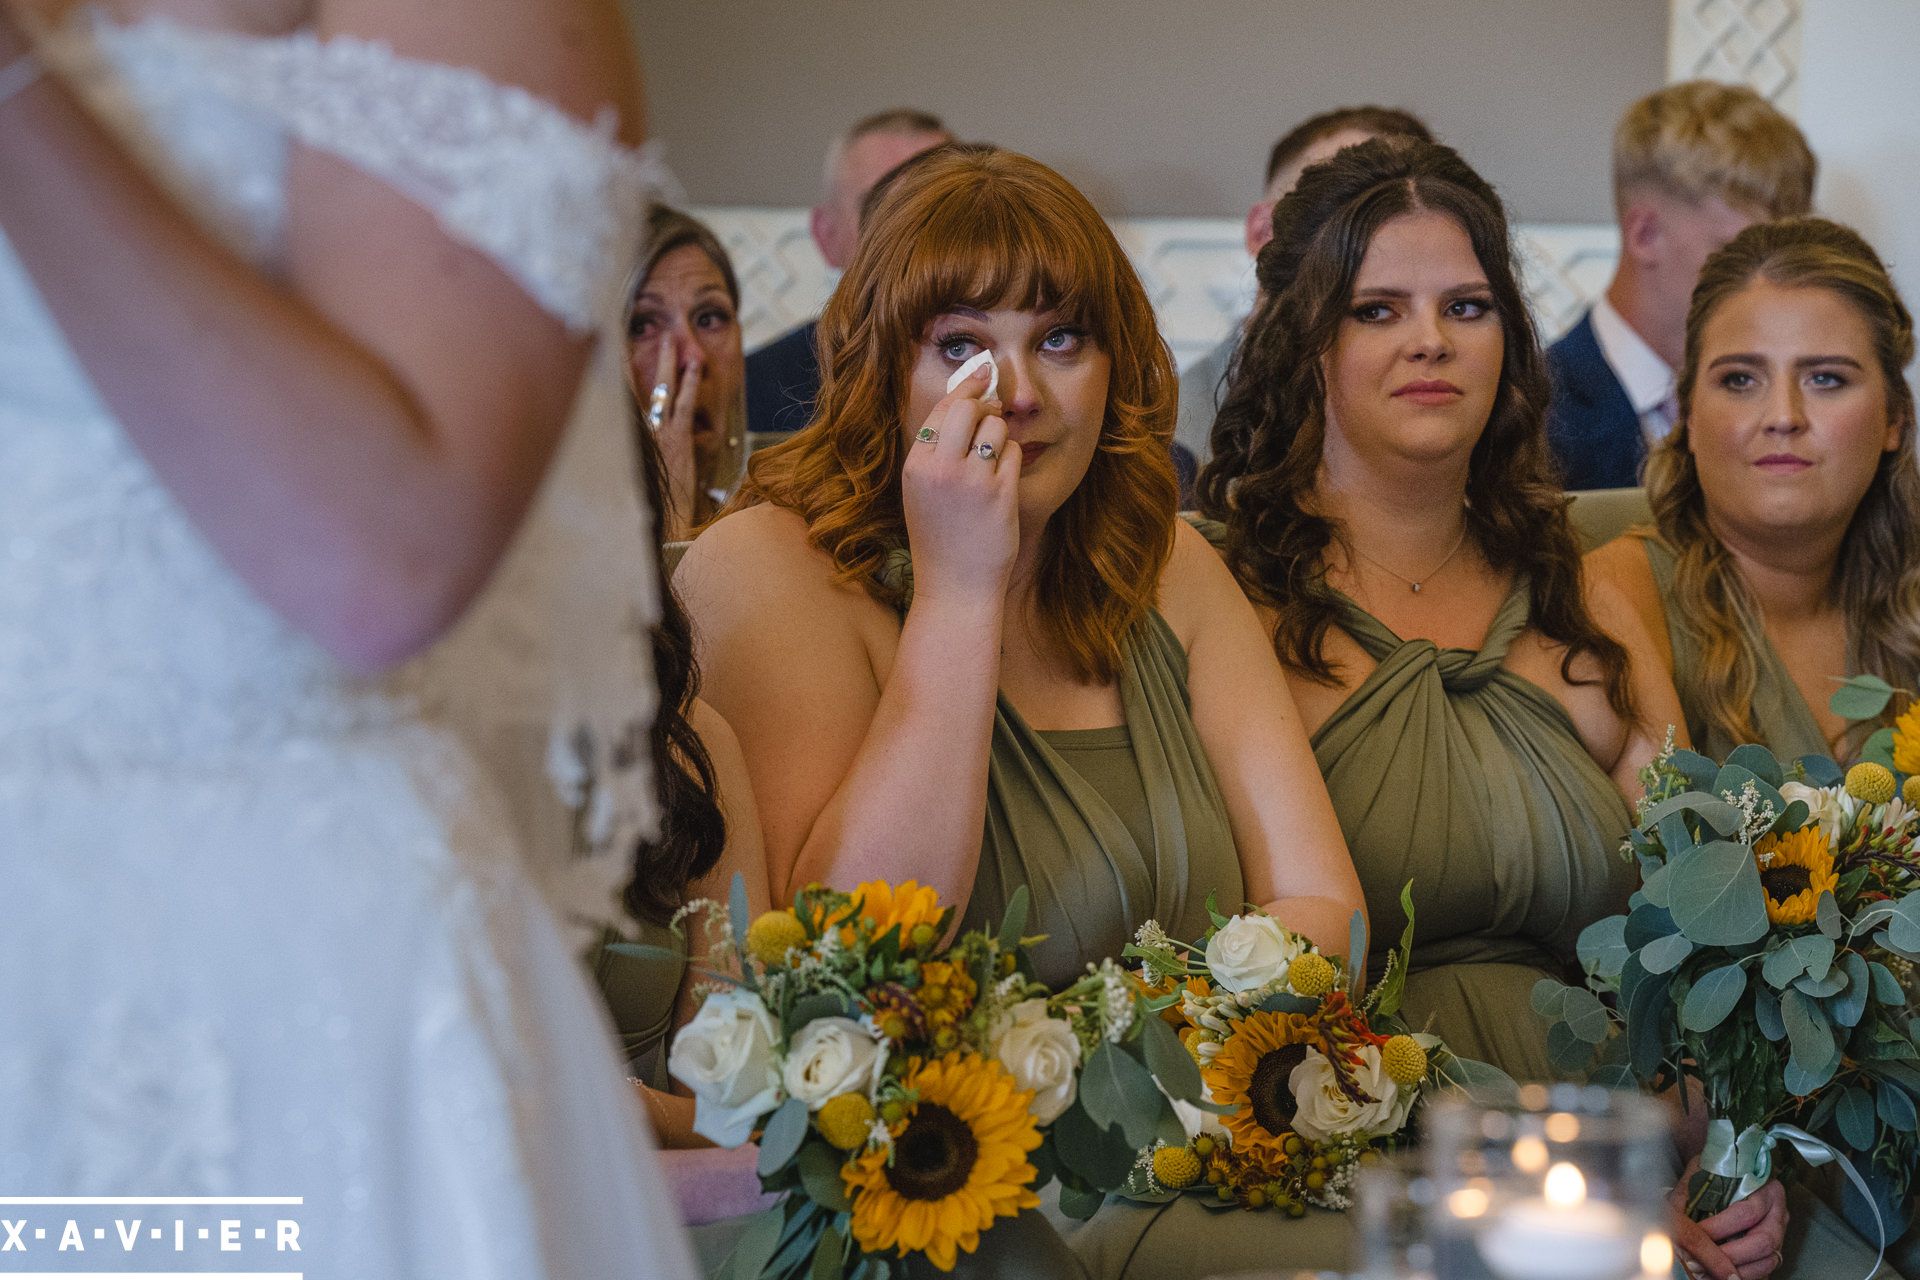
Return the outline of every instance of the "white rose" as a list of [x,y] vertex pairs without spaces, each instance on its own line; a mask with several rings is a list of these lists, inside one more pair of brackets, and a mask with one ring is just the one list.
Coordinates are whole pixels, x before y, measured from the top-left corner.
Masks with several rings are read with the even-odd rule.
[[697,1015],[675,1034],[668,1057],[669,1072],[693,1091],[697,1103],[694,1131],[722,1147],[737,1147],[749,1139],[756,1121],[780,1102],[780,1079],[774,1047],[779,1028],[759,997],[741,987],[708,994]]
[[1361,1062],[1353,1070],[1353,1077],[1360,1090],[1377,1101],[1363,1104],[1355,1101],[1340,1089],[1330,1061],[1316,1049],[1308,1049],[1304,1060],[1290,1073],[1289,1084],[1297,1107],[1292,1126],[1303,1137],[1318,1143],[1343,1134],[1372,1138],[1396,1132],[1404,1125],[1417,1091],[1401,1091],[1383,1069],[1379,1047],[1368,1045],[1360,1049]]
[[851,1091],[870,1096],[885,1068],[886,1050],[860,1022],[838,1016],[822,1018],[805,1024],[792,1038],[781,1074],[788,1095],[803,1100],[811,1110],[817,1111],[831,1098]]
[[1272,982],[1284,981],[1292,960],[1306,950],[1306,944],[1269,916],[1252,914],[1234,917],[1214,934],[1206,945],[1205,957],[1215,984],[1230,992],[1251,990]]
[[1044,1125],[1052,1122],[1071,1106],[1077,1095],[1077,1071],[1081,1057],[1081,1044],[1068,1022],[1049,1016],[1044,999],[1029,999],[1018,1004],[996,1026],[992,1052],[1021,1088],[1034,1091],[1030,1111],[1037,1123]]
[[1805,802],[1810,812],[1810,820],[1818,823],[1830,845],[1837,844],[1854,818],[1859,803],[1840,786],[1821,788],[1795,782],[1786,782],[1779,788],[1784,801],[1790,805],[1797,800]]

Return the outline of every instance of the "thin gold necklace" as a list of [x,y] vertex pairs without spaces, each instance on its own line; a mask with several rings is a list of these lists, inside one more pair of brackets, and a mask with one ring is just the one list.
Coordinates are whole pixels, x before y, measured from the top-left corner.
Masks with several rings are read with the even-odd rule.
[[1354,551],[1362,558],[1381,570],[1406,583],[1414,594],[1420,594],[1425,582],[1429,581],[1448,565],[1463,545],[1467,532],[1465,520],[1457,541],[1443,559],[1431,570],[1416,580],[1400,573],[1368,554],[1356,544],[1351,544]]

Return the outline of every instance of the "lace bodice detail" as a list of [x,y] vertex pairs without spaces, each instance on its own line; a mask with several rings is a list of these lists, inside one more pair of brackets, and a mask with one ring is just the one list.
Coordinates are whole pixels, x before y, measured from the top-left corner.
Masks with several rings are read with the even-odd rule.
[[537,97],[469,70],[403,59],[379,43],[299,34],[271,39],[201,31],[154,19],[125,28],[83,19],[44,41],[45,58],[199,222],[268,274],[279,264],[289,143],[325,150],[386,182],[431,212],[450,236],[490,256],[542,306],[577,331],[601,334],[568,429],[538,499],[488,587],[453,631],[427,654],[383,679],[355,678],[253,598],[200,538],[99,401],[4,239],[0,239],[0,768],[114,768],[132,760],[219,769],[261,754],[325,750],[328,740],[437,726],[478,753],[536,734],[560,802],[573,807],[571,857],[542,873],[575,900],[605,901],[654,816],[643,741],[653,702],[645,630],[656,606],[620,364],[618,301],[657,163],[616,143],[610,117],[588,127]]

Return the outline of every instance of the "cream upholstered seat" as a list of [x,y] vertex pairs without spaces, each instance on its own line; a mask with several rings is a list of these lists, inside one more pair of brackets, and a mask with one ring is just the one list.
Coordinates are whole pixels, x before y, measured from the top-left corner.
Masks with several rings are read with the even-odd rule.
[[1634,525],[1652,522],[1652,514],[1644,489],[1634,488],[1577,491],[1572,493],[1569,514],[1584,550],[1591,550],[1609,541]]

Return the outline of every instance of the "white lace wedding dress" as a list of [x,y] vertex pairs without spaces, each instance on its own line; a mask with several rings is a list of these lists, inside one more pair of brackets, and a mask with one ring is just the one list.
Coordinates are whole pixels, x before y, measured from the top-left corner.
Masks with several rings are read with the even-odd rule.
[[82,19],[51,35],[42,55],[196,217],[266,272],[274,270],[284,210],[283,171],[293,141],[337,155],[427,207],[453,237],[488,254],[549,311],[604,338],[546,485],[488,590],[444,642],[387,679],[354,679],[250,596],[196,534],[96,398],[8,246],[0,239],[0,1196],[300,1196],[301,1257],[277,1261],[340,1280],[569,1280],[692,1275],[673,1207],[575,953],[586,931],[614,914],[635,839],[654,819],[644,743],[652,696],[643,626],[654,604],[614,337],[623,264],[633,256],[650,168],[637,156],[528,93],[354,39],[234,37],[151,19],[126,28]]

